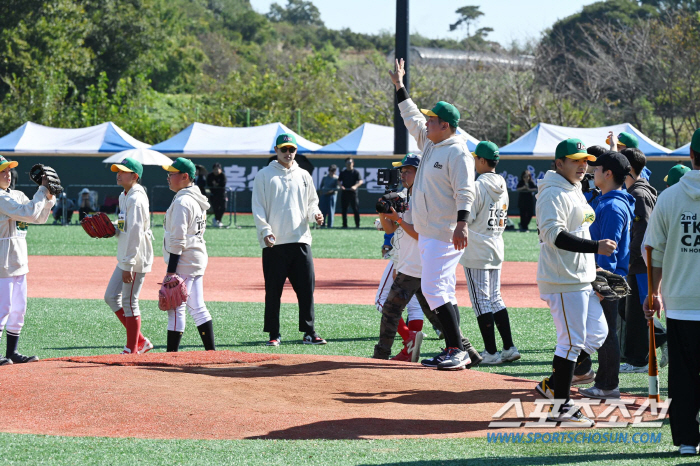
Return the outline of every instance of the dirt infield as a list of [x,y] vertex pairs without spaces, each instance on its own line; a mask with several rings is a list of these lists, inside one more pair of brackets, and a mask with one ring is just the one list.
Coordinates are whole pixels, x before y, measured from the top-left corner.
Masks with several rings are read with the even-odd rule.
[[[43,298],[73,298],[102,299],[108,281],[116,265],[115,257],[53,256],[30,256],[30,272],[28,276],[28,297]],[[365,259],[315,259],[316,287],[314,295],[316,304],[373,304],[378,284],[387,262],[383,260]],[[264,302],[264,285],[261,258],[242,258],[212,257],[209,262],[205,277],[205,296],[207,301]],[[502,293],[508,308],[526,307],[544,308],[545,304],[540,300],[535,280],[537,263],[521,262],[505,262],[503,266]],[[166,273],[166,267],[161,258],[156,258],[152,272],[147,275],[140,299],[157,300],[158,283]],[[457,297],[460,304],[470,305],[466,281],[462,270],[457,271]],[[284,303],[296,303],[296,297],[288,282],[282,297]]]
[[[492,416],[511,398],[521,398],[526,415],[533,410],[534,395],[532,381],[476,371],[443,372],[424,368],[417,364],[339,356],[263,355],[219,351],[211,352],[156,353],[137,356],[104,356],[56,359],[2,368],[3,403],[0,407],[0,430],[5,432],[55,435],[193,439],[317,439],[438,438],[485,436]],[[513,409],[503,420],[515,421]]]

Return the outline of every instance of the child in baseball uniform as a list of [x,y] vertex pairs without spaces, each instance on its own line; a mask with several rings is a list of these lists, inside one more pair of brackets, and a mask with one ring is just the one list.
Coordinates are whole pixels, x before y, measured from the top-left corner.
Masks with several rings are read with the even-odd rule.
[[27,305],[27,287],[28,259],[26,237],[29,223],[45,223],[48,218],[55,203],[55,198],[46,187],[47,183],[46,178],[31,200],[23,192],[10,189],[12,178],[11,170],[19,164],[15,161],[9,161],[0,155],[0,256],[2,263],[0,270],[0,337],[5,328],[7,349],[4,357],[0,356],[0,365],[23,363],[38,361],[37,356],[25,356],[17,352],[19,335],[23,326]]
[[591,284],[596,275],[594,254],[610,255],[616,249],[616,242],[606,239],[595,241],[590,240],[589,228],[595,219],[595,213],[587,203],[581,188],[581,183],[588,167],[588,160],[595,161],[595,157],[587,153],[585,145],[580,139],[570,138],[558,144],[555,153],[555,171],[550,170],[538,184],[538,196],[536,213],[540,250],[537,273],[537,281],[541,298],[548,304],[556,327],[557,337],[552,376],[543,380],[536,388],[541,395],[555,400],[548,416],[549,420],[556,422],[563,421],[583,427],[592,427],[595,423],[586,417],[569,399],[571,384],[577,360],[587,358],[602,345],[607,335],[608,329],[599,298],[592,289]]
[[206,198],[194,183],[196,167],[191,160],[179,156],[172,165],[162,166],[168,173],[168,185],[176,194],[165,215],[164,226],[163,258],[168,266],[164,282],[169,282],[171,277],[177,274],[184,279],[188,292],[188,300],[175,310],[168,311],[168,323],[167,352],[177,352],[185,326],[185,310],[189,311],[194,320],[203,343],[205,350],[215,350],[212,318],[205,304],[203,294],[203,279],[208,260],[206,245],[203,237],[206,226],[206,213],[210,206]]
[[[499,364],[520,359],[521,355],[513,343],[507,308],[501,296],[500,289],[501,268],[504,257],[504,244],[502,235],[506,225],[509,197],[506,183],[503,177],[494,172],[499,160],[499,149],[493,142],[481,141],[472,154],[475,158],[475,170],[479,175],[475,184],[475,198],[468,220],[470,240],[460,261],[466,275],[470,297],[485,346],[485,350],[481,354],[483,359],[482,364]],[[503,342],[503,352],[498,352],[496,345],[494,323],[498,330]]]
[[127,343],[121,354],[142,354],[151,350],[154,345],[142,335],[139,302],[139,295],[144,283],[146,273],[151,271],[154,256],[152,242],[153,235],[150,229],[150,217],[149,200],[145,190],[140,183],[143,171],[142,163],[127,157],[120,163],[111,165],[111,171],[116,173],[117,184],[125,188],[119,197],[119,211],[116,232],[118,241],[117,256],[118,263],[108,284],[104,297],[106,302],[126,329]]

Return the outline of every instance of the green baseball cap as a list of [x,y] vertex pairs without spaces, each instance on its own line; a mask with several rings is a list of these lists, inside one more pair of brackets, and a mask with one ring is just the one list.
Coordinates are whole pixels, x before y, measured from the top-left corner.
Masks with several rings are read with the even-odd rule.
[[296,148],[297,144],[296,139],[294,135],[290,133],[282,133],[277,137],[275,146],[277,147],[292,146]]
[[114,164],[110,167],[112,172],[116,172],[120,171],[136,173],[139,177],[141,179],[143,171],[143,167],[141,163],[136,160],[132,158],[127,157],[118,164]]
[[498,147],[495,143],[488,141],[482,141],[477,144],[474,152],[472,154],[473,156],[482,158],[490,160],[499,160],[499,151]]
[[182,157],[178,157],[171,165],[162,165],[163,169],[170,172],[178,172],[185,173],[189,174],[191,179],[195,179],[196,168],[194,163],[190,160]]
[[559,143],[556,148],[555,153],[555,160],[566,158],[577,160],[586,159],[590,161],[595,161],[596,157],[587,153],[585,144],[579,138],[569,138]]
[[460,119],[460,114],[454,105],[443,101],[440,101],[434,106],[432,110],[422,109],[421,110],[422,113],[428,116],[437,116],[442,120],[448,122],[450,126],[457,127]]
[[[627,148],[639,148],[639,143],[638,138],[634,135],[630,133],[626,132],[620,132],[617,137],[618,145],[623,145]],[[610,138],[606,138],[606,144],[610,144]]]
[[18,166],[18,162],[16,161],[8,161],[4,156],[0,155],[0,171],[2,171],[9,167],[9,168],[13,168]]
[[677,183],[684,174],[691,170],[690,168],[682,164],[678,164],[671,168],[668,173],[664,180],[669,187]]
[[695,153],[700,153],[700,129],[699,127],[694,133],[692,137],[691,143],[691,147]]

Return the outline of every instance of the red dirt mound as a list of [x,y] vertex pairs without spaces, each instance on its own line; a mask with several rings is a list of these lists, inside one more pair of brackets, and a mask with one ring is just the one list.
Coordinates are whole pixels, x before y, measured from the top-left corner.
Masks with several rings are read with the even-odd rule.
[[255,354],[223,350],[221,351],[193,352],[173,353],[147,353],[143,355],[118,355],[75,356],[52,359],[47,360],[66,361],[80,363],[89,363],[124,366],[164,366],[179,367],[209,365],[238,364],[248,364],[276,360],[280,358],[277,354]]

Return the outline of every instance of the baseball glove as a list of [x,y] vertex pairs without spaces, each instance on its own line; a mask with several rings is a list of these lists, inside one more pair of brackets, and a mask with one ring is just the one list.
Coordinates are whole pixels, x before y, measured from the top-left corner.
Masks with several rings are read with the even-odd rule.
[[592,285],[593,289],[605,299],[608,300],[615,300],[623,298],[631,294],[631,290],[624,277],[604,270],[599,270],[596,274],[596,278]]
[[166,277],[159,291],[159,299],[158,303],[159,309],[166,311],[178,309],[177,308],[188,299],[187,287],[184,280],[179,275],[172,275]]
[[95,238],[109,238],[115,236],[116,230],[113,224],[107,215],[101,211],[95,214],[85,216],[81,222],[81,225],[89,236]]
[[63,187],[61,186],[61,182],[55,170],[51,167],[40,164],[34,164],[30,170],[29,175],[31,180],[40,186],[43,184],[43,177],[46,176],[48,183],[47,187],[51,195],[58,196],[63,192]]

